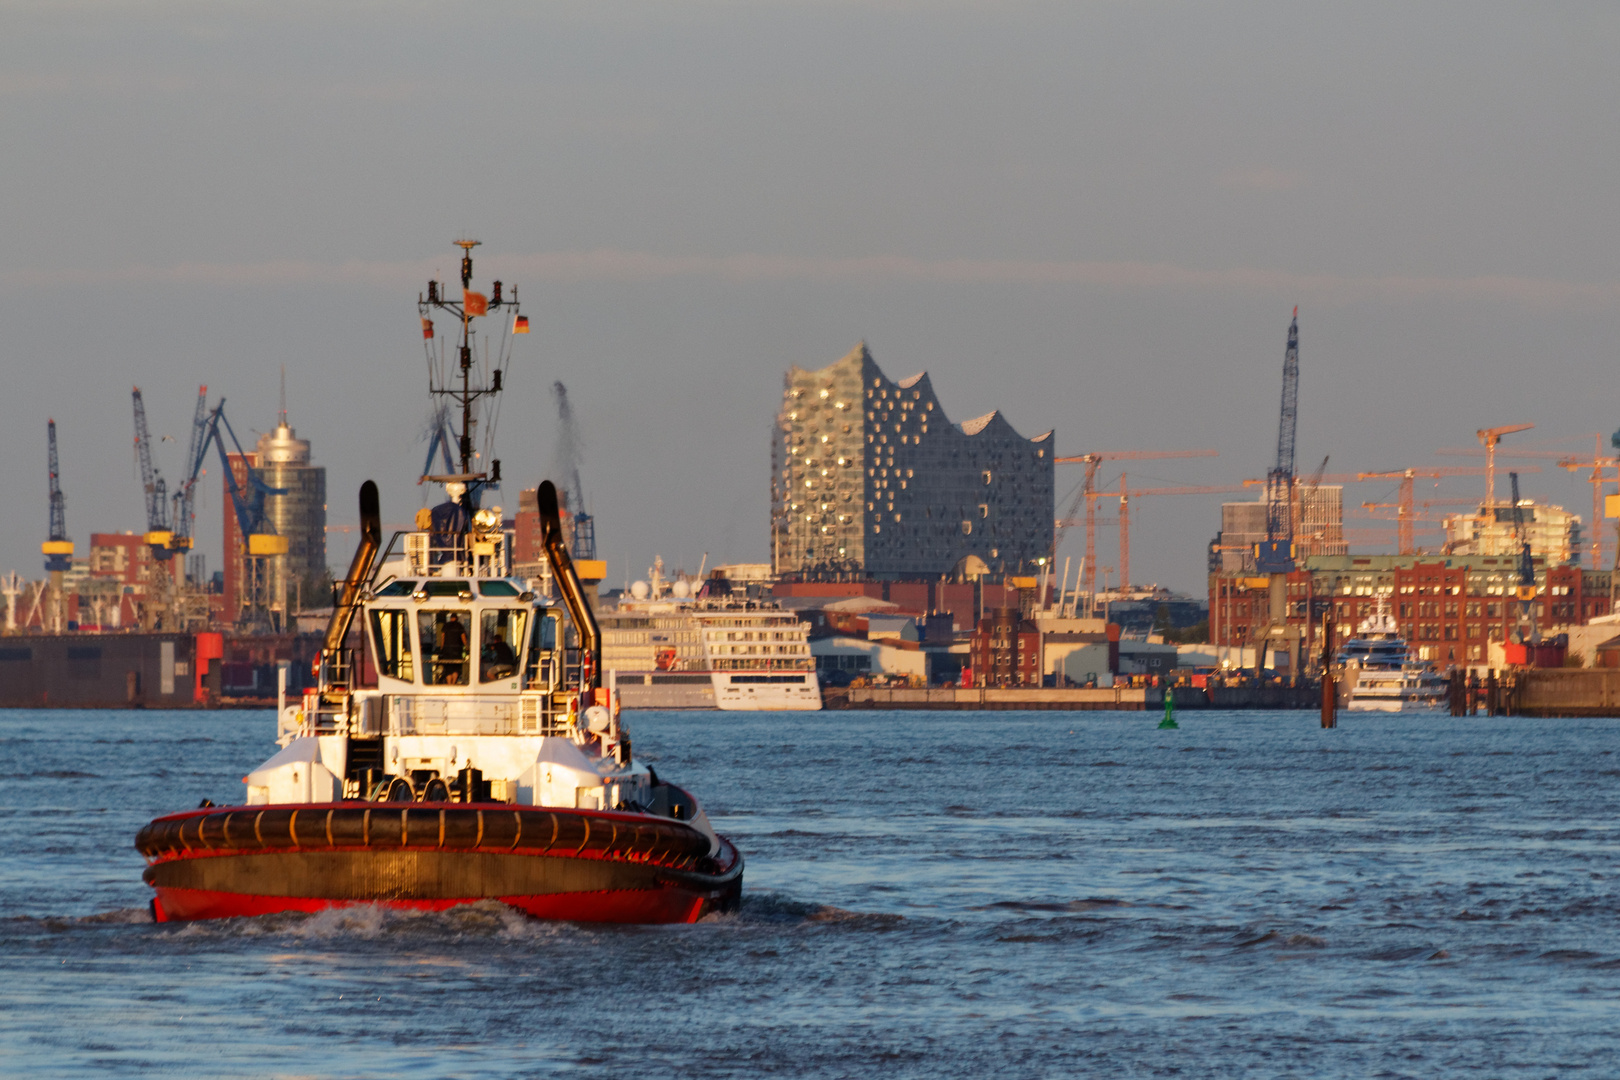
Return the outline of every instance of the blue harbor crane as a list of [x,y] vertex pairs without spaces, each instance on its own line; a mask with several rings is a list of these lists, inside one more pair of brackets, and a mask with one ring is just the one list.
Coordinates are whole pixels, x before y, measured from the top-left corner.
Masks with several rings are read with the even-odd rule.
[[199,474],[200,460],[205,454],[208,431],[206,399],[207,386],[199,386],[186,462],[185,478],[172,497],[172,511],[171,518],[172,536],[168,544],[171,554],[189,551],[194,546],[194,507],[196,482]]
[[172,534],[168,520],[169,509],[165,481],[153,464],[147,420],[141,390],[137,385],[132,392],[135,439],[135,445],[141,471],[147,518],[147,531],[143,539],[150,546],[154,559],[166,562],[174,555],[170,545]]
[[1265,540],[1255,544],[1255,569],[1268,577],[1268,621],[1255,640],[1255,664],[1257,676],[1264,667],[1267,650],[1288,652],[1290,677],[1298,677],[1302,638],[1301,628],[1288,624],[1287,576],[1296,568],[1293,535],[1295,447],[1298,405],[1299,353],[1298,307],[1295,307],[1288,331],[1283,370],[1283,379],[1276,461],[1266,478],[1267,523]]
[[43,568],[55,575],[70,570],[73,545],[67,534],[65,523],[65,500],[60,486],[56,426],[53,419],[48,419],[49,534],[48,539],[42,546],[42,553],[47,555]]
[[[263,574],[255,568],[254,560],[287,554],[289,547],[288,539],[277,534],[265,511],[265,497],[287,495],[287,489],[270,487],[251,468],[247,472],[247,486],[240,484],[232,467],[226,443],[227,436],[236,454],[243,458],[247,456],[224,413],[225,399],[221,398],[212,411],[206,411],[206,386],[200,392],[186,475],[176,494],[177,536],[175,546],[191,547],[192,506],[195,490],[210,448],[216,449],[226,488],[241,536],[241,552],[247,560],[250,581],[263,579]],[[225,557],[229,560],[236,553],[226,550]]]
[[566,386],[560,380],[553,383],[552,392],[558,407],[558,425],[554,467],[561,473],[562,493],[573,520],[571,555],[576,560],[595,560],[596,554],[593,517],[587,511],[580,470],[581,446]]
[[1276,462],[1267,475],[1267,538],[1256,547],[1256,569],[1263,574],[1287,574],[1295,569],[1293,545],[1293,490],[1298,398],[1299,363],[1298,347],[1299,333],[1296,306],[1288,332],[1283,371],[1283,380]]
[[55,419],[48,419],[49,532],[49,537],[42,545],[42,553],[46,556],[44,567],[49,573],[50,604],[48,608],[52,631],[59,632],[64,628],[62,588],[64,573],[72,568],[73,542],[68,538],[65,523],[65,501],[60,485]]
[[225,399],[221,399],[202,423],[200,437],[194,433],[192,454],[187,478],[180,491],[188,503],[211,446],[216,449],[227,490],[247,552],[254,556],[281,554],[287,551],[287,539],[278,535],[265,513],[265,497],[288,494],[285,488],[271,488],[249,470],[247,490],[239,484],[231,467],[225,440],[227,435],[238,456],[247,457],[224,413]]
[[1515,630],[1515,640],[1521,644],[1533,643],[1539,640],[1533,605],[1537,590],[1531,543],[1525,533],[1524,513],[1520,501],[1517,472],[1510,472],[1512,504],[1512,516],[1515,543],[1518,548],[1516,598],[1518,602],[1519,616]]
[[441,404],[433,419],[430,438],[422,474],[418,481],[419,486],[427,480],[433,469],[435,454],[439,455],[443,463],[443,474],[455,473],[455,465],[451,458],[451,448],[455,441],[450,434],[448,405]]

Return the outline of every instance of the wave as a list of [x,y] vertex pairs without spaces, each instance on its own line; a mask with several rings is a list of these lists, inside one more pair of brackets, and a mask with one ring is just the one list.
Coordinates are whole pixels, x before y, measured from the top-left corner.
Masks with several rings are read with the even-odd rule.
[[885,929],[906,921],[904,916],[892,913],[857,912],[828,905],[802,901],[774,892],[745,892],[739,909],[735,912],[710,914],[700,921],[706,924],[821,924],[855,928]]
[[534,919],[517,910],[492,899],[436,911],[397,909],[378,904],[355,904],[309,913],[280,913],[256,917],[165,924],[179,938],[286,938],[305,941],[361,941],[532,940],[585,931],[579,925]]
[[1112,898],[1085,898],[1066,902],[1006,901],[998,901],[968,909],[978,911],[990,911],[1005,910],[1025,912],[1075,913],[1101,909],[1133,907],[1128,901]]

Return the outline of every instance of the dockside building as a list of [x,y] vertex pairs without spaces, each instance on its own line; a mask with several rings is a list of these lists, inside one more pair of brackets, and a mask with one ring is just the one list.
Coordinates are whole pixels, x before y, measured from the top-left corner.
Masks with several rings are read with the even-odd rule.
[[[1512,556],[1383,555],[1306,557],[1287,578],[1287,623],[1302,629],[1309,651],[1320,650],[1319,633],[1323,614],[1332,615],[1336,649],[1384,602],[1397,623],[1400,634],[1422,659],[1440,664],[1479,665],[1488,661],[1490,643],[1508,641],[1517,625],[1517,559]],[[1536,581],[1535,616],[1539,629],[1582,625],[1612,612],[1612,572],[1587,570],[1573,564],[1550,565],[1539,557],[1534,563]],[[1269,620],[1269,580],[1243,572],[1213,571],[1209,576],[1209,641],[1214,647],[1239,649],[1253,645]]]
[[955,425],[944,414],[925,372],[895,382],[883,374],[863,342],[840,361],[816,371],[793,367],[786,376],[782,407],[773,430],[772,533],[773,570],[779,578],[800,579],[840,575],[880,579],[937,578],[977,559],[989,573],[1030,573],[1051,551],[1054,522],[1053,431],[1026,439],[996,411]]

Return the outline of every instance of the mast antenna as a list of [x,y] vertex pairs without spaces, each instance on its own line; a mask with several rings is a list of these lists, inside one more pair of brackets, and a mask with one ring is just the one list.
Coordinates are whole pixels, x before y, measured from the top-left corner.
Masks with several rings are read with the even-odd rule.
[[[452,419],[450,433],[459,472],[424,476],[421,480],[461,485],[460,503],[469,512],[479,509],[479,496],[485,488],[498,488],[501,479],[499,459],[491,460],[487,469],[479,469],[474,448],[477,423],[475,408],[482,399],[494,399],[502,390],[502,370],[509,356],[510,337],[503,334],[501,350],[487,376],[474,372],[474,320],[506,307],[513,314],[512,333],[527,333],[527,320],[518,314],[519,306],[515,288],[506,297],[501,280],[493,281],[488,294],[472,290],[473,265],[472,250],[481,244],[477,239],[463,238],[452,242],[463,250],[460,271],[462,297],[454,300],[438,280],[430,280],[425,297],[419,297],[418,306],[430,362],[430,394],[447,399],[446,406],[459,406],[461,417],[460,431],[455,431]],[[456,368],[447,377],[443,363],[435,363],[435,339],[430,313],[436,309],[448,312],[459,321]]]

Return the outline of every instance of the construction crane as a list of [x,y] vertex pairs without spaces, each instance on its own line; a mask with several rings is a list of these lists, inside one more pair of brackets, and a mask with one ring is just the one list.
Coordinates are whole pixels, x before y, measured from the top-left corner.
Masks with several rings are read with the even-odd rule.
[[1525,535],[1522,507],[1520,503],[1517,472],[1510,472],[1514,534],[1519,551],[1516,596],[1519,608],[1519,619],[1514,633],[1520,644],[1534,642],[1538,637],[1533,607],[1536,591],[1536,586],[1531,543]]
[[1533,428],[1534,424],[1517,424],[1477,430],[1476,435],[1485,448],[1486,462],[1485,470],[1487,495],[1485,507],[1489,509],[1497,506],[1494,485],[1496,447],[1503,435],[1529,430]]
[[140,466],[147,517],[147,530],[143,538],[150,547],[154,558],[161,562],[167,562],[173,553],[169,545],[173,535],[168,522],[169,509],[165,481],[153,464],[149,432],[142,394],[139,387],[135,386],[132,392],[135,446]]
[[[194,428],[193,449],[186,478],[180,490],[186,502],[186,546],[190,546],[190,501],[210,448],[216,449],[228,496],[237,521],[244,557],[251,560],[285,555],[289,549],[288,538],[277,534],[273,524],[265,514],[265,497],[287,494],[286,488],[273,488],[263,482],[251,469],[247,471],[247,489],[237,482],[226,443],[227,436],[238,457],[247,457],[224,413],[225,399],[221,398],[213,410],[206,413],[200,426]],[[226,559],[235,553],[226,550]]]
[[[1380,472],[1366,472],[1357,474],[1357,480],[1394,479],[1400,481],[1396,505],[1399,555],[1410,555],[1416,553],[1412,526],[1415,491],[1414,482],[1417,477],[1437,479],[1444,477],[1481,475],[1485,470],[1472,467],[1440,467],[1427,469],[1409,468],[1401,470]],[[1364,503],[1363,507],[1383,507],[1389,504]],[[1424,506],[1436,505],[1431,502]]]
[[1288,333],[1285,354],[1276,462],[1268,474],[1266,486],[1267,518],[1267,538],[1256,550],[1256,567],[1260,573],[1285,575],[1294,569],[1292,506],[1297,418],[1299,367],[1297,306]]
[[552,390],[557,405],[558,415],[557,439],[554,452],[555,470],[561,479],[573,521],[571,557],[581,560],[594,560],[596,556],[593,517],[587,512],[580,471],[581,447],[566,387],[559,381],[555,381]]
[[42,553],[46,556],[44,567],[49,573],[53,629],[60,633],[62,626],[62,582],[64,573],[71,569],[74,546],[68,537],[65,522],[65,501],[60,484],[56,426],[53,418],[48,420],[49,535],[42,545]]
[[207,386],[200,386],[195,408],[186,462],[185,479],[178,487],[172,498],[173,504],[170,524],[173,533],[167,545],[171,554],[184,553],[192,548],[194,541],[194,508],[196,484],[200,471],[200,459],[205,453],[208,428],[206,402]]
[[1294,536],[1295,439],[1297,430],[1299,359],[1298,310],[1295,306],[1288,331],[1285,352],[1276,460],[1266,479],[1266,538],[1255,546],[1255,569],[1268,578],[1268,611],[1266,624],[1256,639],[1255,665],[1257,675],[1263,667],[1266,650],[1287,647],[1290,676],[1298,676],[1301,635],[1299,627],[1290,627],[1287,620],[1287,577],[1295,569]]
[[1416,522],[1431,522],[1440,520],[1426,513],[1418,513],[1418,508],[1427,511],[1436,507],[1452,507],[1477,506],[1476,500],[1466,499],[1438,499],[1415,502],[1409,498],[1403,502],[1390,503],[1380,502],[1362,502],[1361,509],[1371,511],[1395,511],[1394,519],[1374,514],[1368,515],[1378,520],[1394,520],[1397,524],[1397,540],[1400,555],[1417,555],[1414,538]]
[[[1561,456],[1556,463],[1567,470],[1590,469],[1589,480],[1592,486],[1591,551],[1592,569],[1602,569],[1603,542],[1600,523],[1603,519],[1603,487],[1607,479],[1603,472],[1608,469],[1615,469],[1620,473],[1620,457],[1601,455],[1601,436],[1594,436],[1594,451],[1592,457],[1584,460],[1570,456]],[[1616,432],[1617,446],[1620,446],[1620,432]]]
[[[1119,499],[1120,510],[1116,519],[1092,516],[1089,520],[1096,525],[1118,524],[1120,528],[1120,580],[1122,586],[1129,584],[1130,551],[1129,501],[1133,498],[1148,496],[1196,495],[1242,493],[1243,487],[1226,485],[1182,486],[1130,489],[1127,484],[1126,475],[1121,473],[1119,492],[1100,492],[1098,498]],[[1068,508],[1068,516],[1055,521],[1057,534],[1060,538],[1063,531],[1079,523],[1073,516],[1077,510],[1079,497]]]
[[[1217,457],[1218,451],[1211,449],[1182,451],[1115,451],[1093,452],[1074,456],[1054,458],[1054,464],[1080,463],[1087,467],[1076,505],[1082,500],[1085,505],[1086,552],[1082,568],[1081,592],[1095,598],[1096,563],[1095,554],[1096,522],[1095,503],[1100,494],[1097,489],[1097,472],[1103,461]],[[1076,507],[1071,507],[1062,520],[1072,521]],[[1055,560],[1057,542],[1062,539],[1060,534],[1055,534],[1052,555]]]
[[247,491],[237,482],[225,442],[227,434],[238,457],[247,456],[223,412],[225,399],[221,398],[206,422],[206,430],[189,480],[195,481],[210,446],[216,449],[227,489],[248,555],[260,556],[283,554],[288,550],[287,538],[278,536],[273,525],[265,515],[264,501],[267,496],[286,494],[286,489],[270,487],[249,471]]
[[432,422],[430,437],[425,461],[421,476],[417,482],[419,486],[428,480],[428,475],[433,472],[434,457],[436,453],[440,455],[444,466],[443,472],[447,474],[455,472],[455,465],[451,458],[451,447],[455,442],[449,432],[449,413],[447,404],[441,404],[438,409]]

